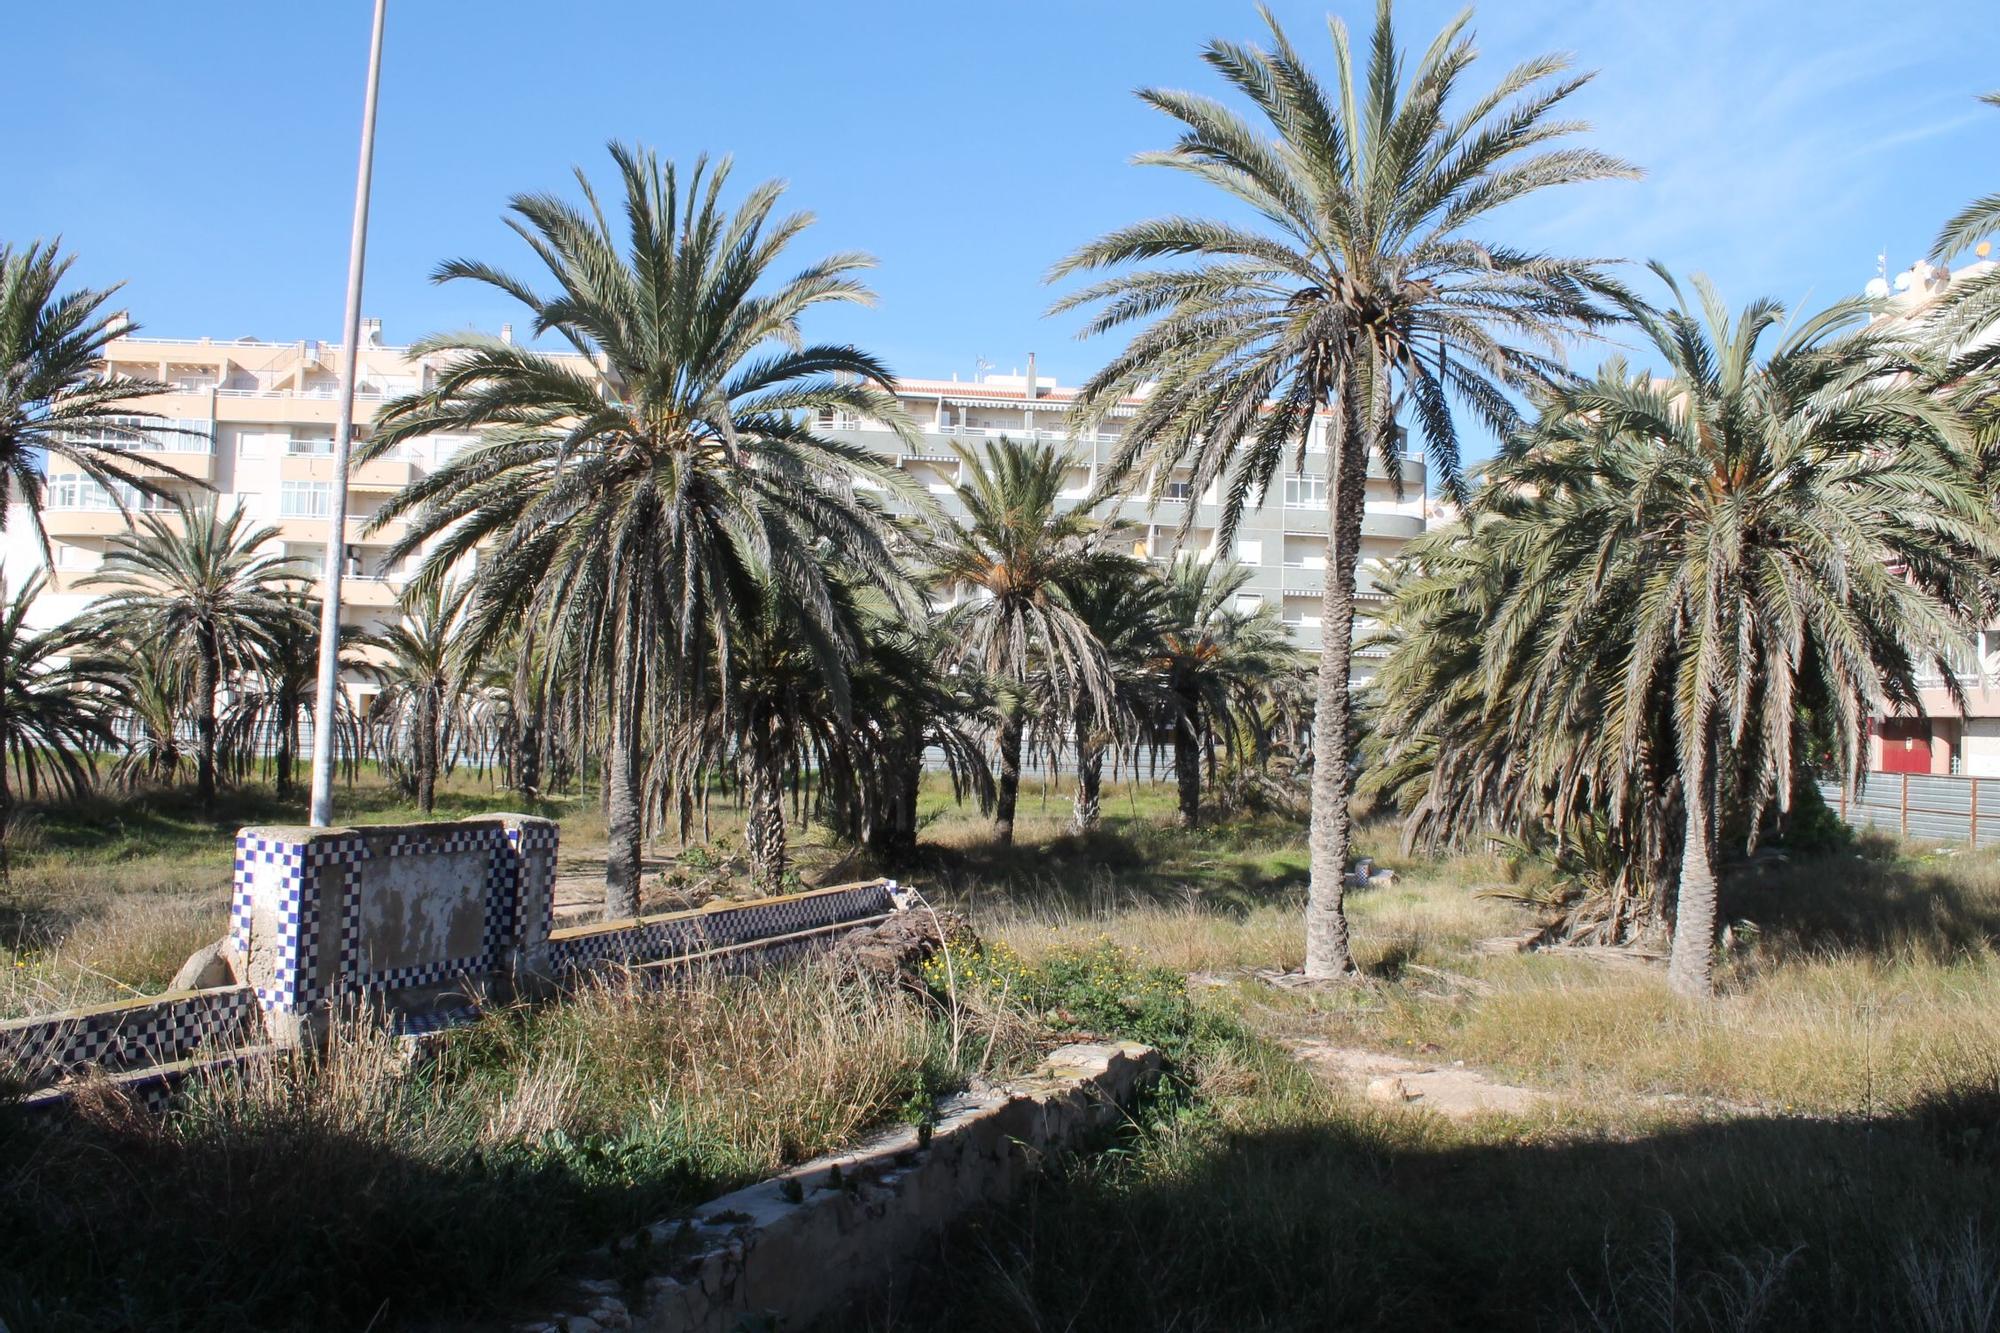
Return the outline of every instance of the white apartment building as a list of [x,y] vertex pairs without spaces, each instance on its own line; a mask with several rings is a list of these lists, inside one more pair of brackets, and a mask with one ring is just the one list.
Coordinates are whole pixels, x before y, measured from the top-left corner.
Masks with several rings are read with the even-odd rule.
[[[1284,478],[1254,511],[1244,514],[1228,552],[1218,552],[1216,530],[1222,512],[1215,486],[1195,495],[1190,483],[1169,478],[1161,504],[1149,510],[1147,477],[1132,480],[1142,498],[1127,499],[1103,510],[1134,525],[1133,552],[1165,563],[1183,552],[1204,558],[1225,554],[1251,571],[1241,599],[1275,606],[1302,648],[1318,649],[1327,541],[1323,427],[1309,441],[1306,472]],[[987,374],[975,381],[902,379],[893,391],[923,432],[923,443],[912,450],[877,422],[823,413],[820,432],[849,438],[892,458],[936,495],[949,513],[961,518],[963,511],[953,494],[962,466],[954,445],[978,455],[984,442],[999,437],[1045,441],[1068,452],[1071,462],[1066,496],[1081,501],[1115,453],[1129,404],[1091,435],[1071,435],[1065,421],[1077,392],[1036,374]],[[1379,460],[1371,460],[1357,586],[1360,608],[1356,640],[1368,632],[1367,608],[1381,601],[1375,574],[1408,540],[1424,531],[1430,502],[1423,458],[1405,455],[1400,460],[1401,490]],[[1356,680],[1372,676],[1375,662],[1361,654],[1353,667]],[[1184,548],[1177,536],[1191,508],[1194,519]]]
[[[330,499],[339,348],[316,342],[124,337],[107,347],[108,371],[168,384],[170,391],[132,404],[165,418],[149,440],[146,455],[212,488],[170,481],[168,490],[245,512],[256,524],[274,526],[283,549],[317,571],[323,556]],[[940,497],[949,512],[961,464],[952,448],[1000,436],[1046,441],[1071,453],[1071,497],[1084,497],[1117,444],[1120,418],[1086,439],[1068,436],[1064,419],[1075,393],[1046,378],[1013,374],[961,380],[904,380],[894,390],[925,433],[915,449],[871,421],[827,416],[819,426],[885,454]],[[1307,475],[1289,477],[1241,525],[1229,554],[1252,571],[1243,598],[1277,606],[1303,647],[1317,647],[1326,540],[1325,483],[1312,474],[1324,462],[1323,443],[1315,438]],[[387,552],[404,533],[401,524],[363,535],[369,519],[390,496],[450,458],[470,438],[438,436],[412,443],[351,471],[342,621],[367,628],[392,615],[415,558],[392,565]],[[100,565],[109,539],[129,524],[115,497],[58,459],[51,459],[44,518],[54,556],[50,584],[32,612],[35,625],[53,624],[78,614],[93,597],[78,582]],[[1379,463],[1371,465],[1359,587],[1365,617],[1378,564],[1424,528],[1428,487],[1421,458],[1402,461],[1402,495]],[[1178,529],[1190,506],[1195,511],[1189,550],[1214,554],[1218,497],[1171,483],[1157,512],[1135,499],[1118,507],[1135,526],[1134,551],[1162,561],[1173,557]],[[379,321],[366,321],[359,358],[356,422],[362,436],[382,401],[432,385],[437,367],[381,341]],[[11,588],[44,562],[25,514],[16,507],[0,550]],[[134,513],[171,507],[135,491],[121,498]],[[1372,662],[1359,659],[1356,678],[1372,674]],[[358,703],[369,685],[350,681]]]

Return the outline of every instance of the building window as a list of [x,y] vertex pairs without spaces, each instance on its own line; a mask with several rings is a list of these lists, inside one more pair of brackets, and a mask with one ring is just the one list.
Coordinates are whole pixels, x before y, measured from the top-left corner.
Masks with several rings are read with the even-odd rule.
[[331,513],[331,482],[284,481],[281,492],[281,516],[288,518],[325,518]]
[[1284,507],[1290,509],[1325,509],[1326,503],[1326,478],[1294,475],[1285,478]]
[[109,417],[103,425],[66,432],[66,439],[79,445],[107,447],[146,452],[209,453],[212,446],[214,423],[206,419],[155,419],[130,416]]
[[48,477],[46,491],[48,508],[55,510],[116,510],[120,508],[148,511],[165,511],[173,508],[173,500],[167,496],[150,494],[124,483],[114,483],[108,488],[85,475],[73,473],[60,473]]
[[1171,480],[1165,485],[1164,498],[1171,501],[1187,501],[1193,498],[1193,488],[1191,482],[1184,480]]

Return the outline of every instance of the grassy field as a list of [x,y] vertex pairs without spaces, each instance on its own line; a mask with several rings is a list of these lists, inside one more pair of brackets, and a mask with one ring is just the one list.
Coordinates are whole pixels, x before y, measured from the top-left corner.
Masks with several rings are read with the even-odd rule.
[[[705,987],[667,1004],[609,991],[543,1012],[498,1015],[456,1037],[445,1060],[419,1078],[383,1067],[363,1033],[335,1066],[217,1090],[162,1128],[109,1114],[60,1163],[0,1140],[0,1195],[17,1209],[0,1253],[40,1256],[10,1293],[0,1259],[0,1314],[25,1327],[363,1327],[478,1326],[531,1293],[559,1255],[923,1107],[962,1078],[1013,1068],[1041,1045],[1081,1034],[1135,1036],[1167,1047],[1175,1075],[1104,1151],[1055,1172],[1020,1206],[985,1216],[941,1241],[917,1290],[855,1325],[879,1330],[1168,1329],[1993,1330],[2000,1317],[2000,858],[1874,843],[1736,872],[1728,885],[1721,999],[1702,1007],[1671,998],[1656,967],[1621,955],[1497,948],[1535,923],[1516,904],[1479,893],[1509,876],[1497,859],[1400,860],[1391,828],[1365,825],[1361,844],[1399,878],[1349,897],[1366,982],[1316,991],[1272,987],[1264,975],[1300,964],[1304,829],[1279,816],[1236,816],[1190,832],[1172,827],[1172,789],[1142,785],[1108,792],[1103,832],[1071,836],[1062,791],[1029,790],[1013,850],[992,848],[983,821],[931,792],[920,864],[895,873],[972,918],[987,948],[956,960],[957,1009],[860,1002],[804,973]],[[121,815],[132,832],[98,837],[51,818],[17,871],[7,907],[47,941],[19,972],[48,977],[56,957],[141,988],[180,945],[142,946],[151,926],[198,941],[218,932],[227,860],[194,846],[218,834],[166,809]],[[1544,1094],[1537,1109],[1457,1118],[1371,1100],[1295,1058],[1306,1042],[1459,1063]],[[270,1253],[272,1270],[315,1273],[309,1299],[259,1287],[198,1318],[119,1267],[118,1254],[219,1276],[233,1247],[275,1245],[249,1220],[290,1210],[309,1224]],[[799,847],[806,882],[858,876],[876,868],[808,833]],[[593,802],[550,807],[580,857],[602,836]],[[136,1180],[149,1223],[124,1232],[103,1220]],[[699,866],[729,863],[736,829],[720,809]],[[509,803],[455,783],[450,814]],[[408,817],[385,790],[370,813]]]
[[[1725,900],[1732,925],[1718,1002],[1701,1007],[1671,997],[1657,968],[1612,954],[1483,950],[1533,924],[1517,906],[1476,892],[1507,879],[1497,859],[1400,862],[1390,828],[1368,827],[1362,841],[1399,879],[1349,897],[1366,983],[1314,992],[1272,988],[1258,972],[1300,963],[1300,840],[1254,824],[1198,836],[1140,880],[1049,877],[1032,853],[1018,859],[1019,895],[983,884],[976,922],[1031,966],[1054,951],[1109,947],[1193,973],[1216,1034],[1184,1064],[1186,1083],[1135,1120],[1114,1151],[1079,1162],[1022,1205],[954,1235],[930,1272],[947,1275],[866,1324],[879,1330],[1248,1329],[1992,1330],[2000,1327],[2000,858],[1877,844],[1737,873]],[[1452,1119],[1327,1082],[1292,1054],[1311,1041],[1481,1069],[1547,1094],[1539,1110]],[[1179,835],[1147,826],[1130,832],[1159,851]]]

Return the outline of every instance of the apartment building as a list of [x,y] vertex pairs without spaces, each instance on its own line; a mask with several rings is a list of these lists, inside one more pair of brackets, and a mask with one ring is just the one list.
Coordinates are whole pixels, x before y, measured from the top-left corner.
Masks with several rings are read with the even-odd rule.
[[[338,347],[314,342],[124,337],[107,347],[108,371],[167,384],[169,391],[133,404],[161,416],[142,447],[145,458],[194,480],[166,482],[167,492],[243,510],[255,523],[275,527],[282,549],[316,572],[324,556],[338,387]],[[971,381],[907,379],[896,386],[898,397],[925,432],[913,448],[874,421],[828,416],[818,425],[888,456],[955,510],[961,463],[953,448],[1003,436],[1048,442],[1071,455],[1071,499],[1085,496],[1117,444],[1123,415],[1087,438],[1067,435],[1064,420],[1075,393],[1045,376],[987,374]],[[1326,547],[1325,483],[1308,475],[1290,477],[1243,521],[1228,554],[1252,571],[1243,599],[1277,607],[1303,647],[1316,648]],[[405,532],[400,524],[365,533],[369,519],[388,498],[447,460],[471,438],[438,436],[410,443],[352,470],[343,575],[343,622],[368,628],[391,616],[417,557],[391,563],[389,549]],[[109,538],[127,527],[125,512],[168,511],[172,503],[133,491],[117,497],[58,459],[51,459],[44,519],[54,556],[49,587],[33,611],[36,625],[53,624],[79,613],[93,597],[79,582],[101,564]],[[1378,461],[1370,471],[1359,586],[1363,609],[1379,599],[1373,571],[1425,525],[1427,486],[1422,459],[1405,458],[1400,489]],[[1191,506],[1195,522],[1186,549],[1204,555],[1216,554],[1217,497],[1169,480],[1166,500],[1153,512],[1140,500],[1115,506],[1131,524],[1134,552],[1164,562],[1181,549],[1175,534]],[[355,415],[362,437],[382,401],[432,385],[438,366],[381,341],[379,321],[366,321],[360,350]],[[0,547],[11,585],[44,561],[23,513],[15,513]],[[1323,463],[1323,440],[1314,438],[1307,474]],[[1358,659],[1356,677],[1372,674],[1373,662]],[[365,681],[348,685],[364,703]]]
[[[878,423],[834,413],[821,416],[819,430],[889,457],[932,492],[955,517],[964,513],[952,493],[962,474],[959,447],[978,457],[985,442],[1001,437],[1048,442],[1071,458],[1066,497],[1078,502],[1092,490],[1115,451],[1135,404],[1126,404],[1094,434],[1071,434],[1065,424],[1077,392],[1032,371],[1025,374],[986,374],[973,381],[904,379],[894,387],[897,398],[923,431],[922,443],[911,448]],[[1130,523],[1133,553],[1164,563],[1182,555],[1231,557],[1250,572],[1241,597],[1245,605],[1274,605],[1301,647],[1317,651],[1327,547],[1323,426],[1310,437],[1305,474],[1285,477],[1240,523],[1226,552],[1216,545],[1221,508],[1215,485],[1196,495],[1190,481],[1169,478],[1157,508],[1143,498],[1125,499],[1099,511]],[[1357,586],[1360,607],[1356,639],[1368,631],[1367,609],[1383,600],[1376,579],[1383,562],[1424,529],[1430,501],[1423,458],[1403,454],[1395,478],[1380,460],[1371,460]],[[1355,679],[1373,675],[1373,653],[1356,658]],[[1177,535],[1192,509],[1192,525],[1184,544]],[[1150,477],[1133,481],[1142,496],[1150,490]]]
[[[1957,652],[1953,673],[1966,698],[1963,708],[1954,700],[1943,674],[1931,671],[1919,677],[1920,713],[1880,711],[1869,720],[1866,767],[1877,772],[1955,774],[1986,777],[2000,776],[2000,625],[1992,625],[1977,633]],[[1991,272],[1996,265],[1986,257],[1991,247],[1981,244],[1976,261],[1957,271],[1920,261],[1892,280],[1880,275],[1867,285],[1867,295],[1888,303],[1887,319],[1908,319],[1944,297],[1954,284]]]

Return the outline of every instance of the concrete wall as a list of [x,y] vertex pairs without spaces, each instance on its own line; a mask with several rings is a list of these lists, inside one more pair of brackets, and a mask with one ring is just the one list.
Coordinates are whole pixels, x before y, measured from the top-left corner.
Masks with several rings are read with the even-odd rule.
[[254,987],[274,1040],[297,1040],[299,1023],[317,1024],[330,1002],[366,997],[386,1006],[401,1031],[412,1032],[443,1026],[465,1015],[546,942],[549,930],[558,829],[551,820],[507,814],[449,823],[330,829],[261,826],[238,833],[230,943],[241,976]]

